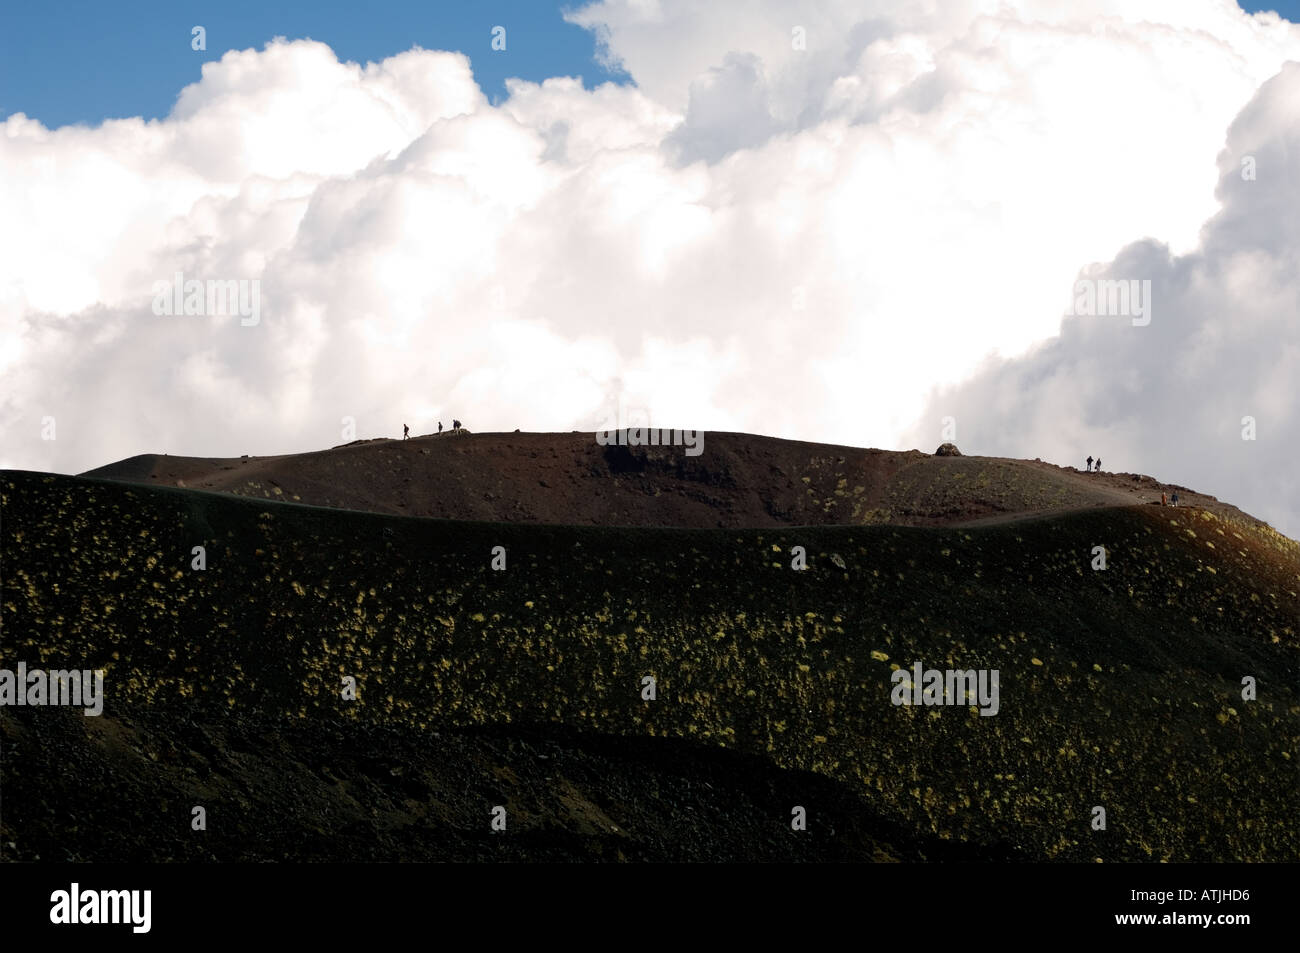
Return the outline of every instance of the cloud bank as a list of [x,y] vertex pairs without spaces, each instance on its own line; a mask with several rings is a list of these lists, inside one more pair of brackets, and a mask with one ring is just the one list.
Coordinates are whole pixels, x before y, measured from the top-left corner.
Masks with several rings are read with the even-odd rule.
[[[1129,4],[970,3],[824,3],[794,14],[785,3],[597,2],[572,14],[636,83],[585,90],[576,78],[510,84],[506,101],[489,105],[462,54],[414,49],[375,64],[340,63],[327,47],[307,40],[227,53],[180,93],[169,117],[50,129],[21,114],[5,120],[0,147],[0,465],[72,472],[142,451],[213,455],[289,452],[342,443],[345,417],[362,437],[426,431],[456,415],[474,430],[596,429],[619,398],[661,425],[751,431],[859,445],[937,445],[937,412],[956,413],[963,450],[1061,458],[1101,452],[1109,468],[1145,469],[1219,494],[1294,531],[1300,498],[1286,477],[1296,345],[1295,107],[1300,28],[1214,0]],[[1145,329],[1062,315],[1073,281],[1088,262],[1154,282],[1155,318]],[[153,314],[153,285],[180,271],[188,278],[260,282],[262,320]],[[1259,419],[1259,440],[1219,453],[1245,414]],[[1256,180],[1233,179],[1243,149],[1258,157]]]
[[1147,240],[1125,246],[1113,260],[1086,270],[1086,281],[1151,281],[1152,316],[1149,325],[1137,326],[1129,316],[1076,314],[1064,317],[1059,335],[1020,359],[995,361],[970,380],[942,390],[909,435],[919,442],[933,437],[943,416],[956,417],[959,436],[993,455],[1042,456],[1077,465],[1084,456],[1101,456],[1107,468],[1149,473],[1239,502],[1293,538],[1300,533],[1300,483],[1295,474],[1300,432],[1300,194],[1300,65],[1292,62],[1265,85],[1232,125],[1219,160],[1221,211],[1205,224],[1197,250],[1177,257],[1163,244]]

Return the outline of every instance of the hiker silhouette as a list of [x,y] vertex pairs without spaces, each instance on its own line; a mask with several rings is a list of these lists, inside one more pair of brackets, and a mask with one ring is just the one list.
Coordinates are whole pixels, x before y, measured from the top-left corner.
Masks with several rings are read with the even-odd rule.
[[443,426],[440,420],[438,423],[438,433],[441,433],[443,430]]
[[453,419],[453,429],[457,430],[461,428],[462,424],[459,420]]
[[1092,456],[1088,456],[1086,462],[1088,471],[1091,472],[1093,460]]
[[1101,472],[1101,462],[1099,456],[1095,462],[1094,472]]
[[408,425],[404,424],[403,427],[403,440],[409,439],[409,429]]

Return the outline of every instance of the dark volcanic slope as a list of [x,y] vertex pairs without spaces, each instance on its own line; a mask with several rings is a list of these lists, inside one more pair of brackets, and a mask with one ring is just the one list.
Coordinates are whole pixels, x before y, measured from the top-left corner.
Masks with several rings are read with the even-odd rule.
[[[45,708],[0,715],[8,758],[0,841],[21,857],[43,854],[73,829],[81,856],[197,856],[184,826],[193,803],[238,829],[203,841],[211,856],[321,856],[376,837],[374,856],[413,856],[736,857],[736,830],[762,830],[755,856],[932,856],[941,841],[977,856],[1092,860],[1300,859],[1300,663],[1300,555],[1294,542],[1193,509],[1093,508],[1057,517],[966,528],[818,527],[741,530],[610,529],[415,520],[77,478],[3,473],[1,665],[106,668],[107,707],[101,720]],[[1002,679],[999,713],[892,705],[890,673],[920,660],[926,667],[997,668]],[[488,801],[498,798],[541,849],[484,844]],[[791,846],[788,801],[810,806],[809,828],[841,831],[842,843]],[[340,699],[341,675],[356,676],[360,699]],[[191,546],[207,546],[207,570],[191,570]],[[807,547],[809,570],[790,569],[794,545]],[[1259,700],[1242,701],[1241,678],[1258,680]],[[1090,829],[1092,807],[1106,807],[1107,831]],[[1089,567],[1095,545],[1109,550],[1105,572]],[[39,751],[63,733],[67,759]],[[376,756],[359,765],[339,761],[370,745]],[[643,676],[657,678],[658,698],[642,700]],[[489,568],[494,546],[507,552],[505,571]],[[414,847],[397,849],[394,831],[409,829]],[[720,782],[734,771],[748,795]],[[604,818],[625,836],[610,840]]]
[[[613,739],[590,735],[448,728],[425,732],[339,719],[289,721],[230,712],[209,725],[183,717],[111,715],[89,720],[78,712],[19,709],[0,718],[7,757],[6,790],[12,793],[4,818],[7,860],[138,861],[439,861],[871,861],[1019,859],[1008,847],[975,847],[916,832],[872,815],[848,785],[812,773],[780,770],[763,758],[667,739]],[[793,805],[803,806],[814,820],[807,832],[795,833],[788,823]],[[490,808],[507,806],[507,835],[489,830]],[[194,803],[208,811],[208,829],[199,837],[189,827]]]
[[980,457],[935,457],[918,451],[898,452],[825,445],[734,433],[706,433],[701,456],[687,457],[682,447],[601,447],[590,433],[541,433],[471,434],[460,432],[408,440],[366,441],[315,453],[241,459],[214,459],[143,455],[90,471],[86,476],[232,493],[241,496],[400,515],[507,522],[713,528],[886,523],[927,526],[1158,501],[1162,490],[1177,489],[1185,503],[1255,523],[1216,499],[1133,474],[1090,474],[1039,462]]

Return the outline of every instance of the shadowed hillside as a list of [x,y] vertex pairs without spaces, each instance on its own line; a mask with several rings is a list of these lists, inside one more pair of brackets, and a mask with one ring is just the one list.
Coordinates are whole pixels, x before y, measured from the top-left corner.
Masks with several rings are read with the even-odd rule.
[[325,451],[285,456],[219,459],[142,455],[87,472],[86,476],[231,493],[241,496],[398,515],[508,522],[617,526],[750,527],[839,524],[946,525],[1096,507],[1158,502],[1162,490],[1177,490],[1186,502],[1254,525],[1258,522],[1211,497],[1135,474],[1092,474],[1045,463],[982,457],[949,457],[808,443],[745,434],[707,433],[700,456],[687,456],[682,447],[599,446],[591,433],[471,434],[460,432],[411,439],[362,441]]
[[[6,709],[1,720],[7,758],[2,839],[19,858],[41,854],[74,827],[82,857],[276,856],[343,859],[349,844],[372,841],[371,857],[900,858],[960,856],[1077,860],[1300,860],[1297,752],[1300,748],[1300,553],[1295,542],[1197,508],[1093,507],[1050,517],[967,527],[819,526],[724,530],[535,526],[410,519],[72,477],[3,473],[3,664],[106,669],[103,718],[60,709]],[[973,708],[892,705],[891,672],[919,661],[926,667],[1000,670],[1000,710],[984,718]],[[238,828],[196,843],[187,826],[193,803]],[[512,828],[489,839],[488,802],[509,807]],[[809,842],[789,830],[793,804],[809,808]],[[835,497],[838,461],[816,485],[818,506]],[[932,515],[934,480],[903,493]],[[341,676],[357,678],[359,699],[340,698]],[[886,500],[905,465],[870,492]],[[1090,829],[1092,807],[1106,807],[1107,830]],[[806,547],[809,569],[791,569],[793,546]],[[1259,700],[1242,701],[1241,680],[1257,679]],[[195,545],[207,547],[207,570],[190,568]],[[1090,568],[1096,545],[1107,548],[1107,569]],[[657,699],[642,699],[643,677],[656,679]],[[506,569],[490,568],[495,546],[505,547]],[[756,831],[752,855],[732,843]]]

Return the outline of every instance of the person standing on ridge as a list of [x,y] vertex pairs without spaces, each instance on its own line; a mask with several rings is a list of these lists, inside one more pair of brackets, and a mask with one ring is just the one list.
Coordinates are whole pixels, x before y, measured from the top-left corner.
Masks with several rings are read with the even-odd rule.
[[404,424],[403,427],[403,440],[409,439],[409,429],[408,425]]
[[461,429],[462,425],[459,420],[453,419],[453,430],[457,430]]
[[443,429],[443,426],[440,420],[438,423],[438,434],[442,433]]
[[1095,465],[1094,472],[1101,473],[1101,462],[1099,457],[1095,460]]
[[1088,472],[1091,472],[1093,459],[1091,456],[1088,456],[1086,461],[1087,467]]

